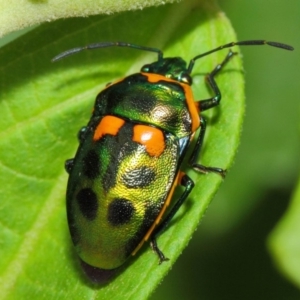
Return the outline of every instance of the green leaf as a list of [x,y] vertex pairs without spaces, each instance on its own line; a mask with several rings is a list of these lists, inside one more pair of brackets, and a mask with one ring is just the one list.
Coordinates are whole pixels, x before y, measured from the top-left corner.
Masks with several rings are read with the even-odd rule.
[[10,32],[22,29],[27,27],[62,18],[79,17],[87,17],[92,15],[103,14],[109,15],[113,13],[140,9],[151,6],[155,6],[173,2],[173,0],[137,0],[133,1],[115,0],[114,1],[108,0],[66,0],[62,1],[58,0],[53,0],[49,1],[45,0],[30,0],[26,1],[12,0],[8,1],[4,0],[0,0],[0,37]]
[[287,211],[269,237],[268,243],[270,251],[274,258],[275,262],[282,273],[287,277],[296,285],[300,288],[300,241],[299,237],[300,227],[300,180],[299,182],[289,207]]
[[[130,259],[115,279],[104,287],[94,286],[83,276],[69,236],[65,210],[65,192],[67,177],[63,167],[65,159],[73,157],[78,145],[77,134],[79,128],[88,122],[96,94],[109,82],[139,70],[143,63],[155,60],[157,56],[132,49],[116,48],[100,49],[96,51],[86,51],[54,64],[50,62],[51,58],[64,50],[98,41],[124,41],[163,49],[166,56],[180,56],[187,60],[199,54],[236,39],[229,22],[225,16],[212,1],[193,2],[187,1],[181,3],[137,12],[129,12],[118,15],[62,20],[43,25],[0,49],[1,82],[0,111],[0,178],[1,194],[0,217],[0,287],[2,299],[146,299],[168,272],[187,244],[222,180],[217,174],[204,175],[189,171],[196,184],[192,194],[171,223],[166,232],[159,237],[158,244],[170,260],[158,267],[158,259],[146,244],[135,258]],[[209,121],[201,162],[206,165],[228,168],[232,162],[238,143],[244,109],[244,90],[240,59],[237,55],[216,78],[224,97],[220,107],[207,111],[205,115]],[[197,61],[193,71],[194,81],[193,87],[196,99],[204,99],[211,95],[204,82],[204,75],[213,69],[228,53],[224,50]]]

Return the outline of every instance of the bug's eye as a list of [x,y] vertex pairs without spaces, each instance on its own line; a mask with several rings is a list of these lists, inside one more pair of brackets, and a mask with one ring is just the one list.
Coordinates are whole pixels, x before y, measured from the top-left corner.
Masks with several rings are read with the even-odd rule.
[[148,64],[146,65],[144,65],[141,70],[141,72],[150,72],[150,65]]
[[180,79],[181,82],[191,85],[192,84],[192,80],[191,76],[187,73],[182,73]]

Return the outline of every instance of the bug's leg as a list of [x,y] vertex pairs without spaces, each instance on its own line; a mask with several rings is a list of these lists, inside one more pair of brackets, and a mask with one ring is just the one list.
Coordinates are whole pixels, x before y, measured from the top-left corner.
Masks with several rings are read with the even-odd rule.
[[70,174],[74,165],[74,159],[69,159],[65,161],[65,169],[68,174]]
[[201,112],[216,106],[220,104],[221,98],[221,93],[216,82],[214,78],[229,61],[233,56],[237,54],[237,53],[230,50],[225,58],[222,63],[218,64],[213,71],[206,76],[206,80],[209,85],[212,89],[215,95],[211,98],[204,100],[199,101],[198,103],[200,111]]
[[[230,60],[236,53],[229,50],[229,51],[223,62],[217,65],[213,71],[206,76],[206,80],[209,85],[212,89],[215,95],[211,98],[204,100],[198,102],[200,112],[211,108],[216,106],[220,104],[221,98],[221,93],[216,82],[214,78]],[[194,170],[205,173],[212,172],[219,174],[224,178],[226,174],[226,170],[220,168],[212,167],[207,167],[200,164],[196,163],[200,156],[200,152],[202,147],[206,129],[206,120],[202,117],[200,117],[200,132],[193,151],[189,160],[190,165],[192,166]]]
[[216,173],[220,175],[224,178],[226,174],[226,170],[220,169],[222,168],[204,166],[195,162],[199,159],[202,146],[206,130],[206,120],[202,117],[200,117],[200,130],[199,135],[197,139],[196,144],[191,155],[189,160],[189,164],[191,165],[194,170],[204,173],[212,172]]
[[177,201],[160,224],[158,225],[154,231],[151,236],[150,244],[155,253],[158,255],[159,259],[159,264],[160,264],[165,261],[169,260],[163,253],[159,248],[157,244],[157,238],[167,227],[174,216],[186,199],[192,190],[194,186],[194,182],[192,180],[189,176],[182,172],[180,172],[179,177],[180,175],[180,179],[179,184],[185,187],[185,189]]
[[[67,159],[65,162],[65,169],[68,174],[70,174],[72,170],[74,163],[74,158],[70,159]],[[81,128],[78,133],[78,139],[81,144],[84,140],[84,138],[88,128],[89,127],[85,126]]]

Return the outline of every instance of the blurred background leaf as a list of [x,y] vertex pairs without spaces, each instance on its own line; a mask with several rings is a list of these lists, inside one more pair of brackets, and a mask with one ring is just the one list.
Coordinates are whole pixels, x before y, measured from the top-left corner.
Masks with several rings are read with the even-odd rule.
[[300,286],[300,240],[299,236],[300,228],[300,182],[298,182],[298,185],[292,200],[287,211],[279,223],[273,231],[269,238],[269,247],[272,252],[278,266],[283,273],[294,283],[298,286]]
[[43,23],[63,18],[78,17],[87,17],[93,15],[104,14],[109,15],[113,13],[125,11],[131,11],[148,7],[161,5],[174,2],[173,0],[146,0],[148,1],[140,0],[130,1],[116,0],[112,1],[108,0],[87,0],[83,1],[79,0],[66,0],[62,1],[58,0],[29,0],[25,1],[13,0],[8,1],[4,0],[0,0],[0,37],[1,37],[13,31],[21,30],[29,26],[34,26]]

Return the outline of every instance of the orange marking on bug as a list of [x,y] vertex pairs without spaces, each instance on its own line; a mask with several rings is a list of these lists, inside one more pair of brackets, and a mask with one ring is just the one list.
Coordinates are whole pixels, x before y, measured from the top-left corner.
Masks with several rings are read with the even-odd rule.
[[174,80],[158,74],[140,73],[147,77],[149,82],[155,83],[159,81],[165,81],[175,83],[181,85],[184,91],[186,99],[187,106],[191,116],[192,122],[192,132],[194,132],[199,128],[200,124],[200,120],[199,113],[200,113],[199,106],[194,100],[193,93],[191,88],[190,85]]
[[136,142],[145,146],[147,152],[150,156],[154,156],[158,157],[162,154],[165,149],[165,141],[164,136],[161,130],[150,126],[144,125],[135,125],[133,131],[133,138],[132,140]]
[[196,108],[198,112],[199,115],[200,113],[200,101],[196,102],[194,102]]
[[183,172],[179,171],[176,176],[171,188],[168,196],[159,214],[154,222],[146,234],[143,239],[135,249],[132,253],[131,255],[134,256],[142,246],[150,237],[152,233],[155,228],[160,222],[165,212],[171,201],[175,188],[178,184],[180,184],[182,177],[186,174]]
[[98,141],[103,136],[107,134],[115,136],[119,132],[120,128],[124,125],[125,121],[115,116],[106,116],[102,118],[100,122],[96,128],[93,138],[94,141]]

